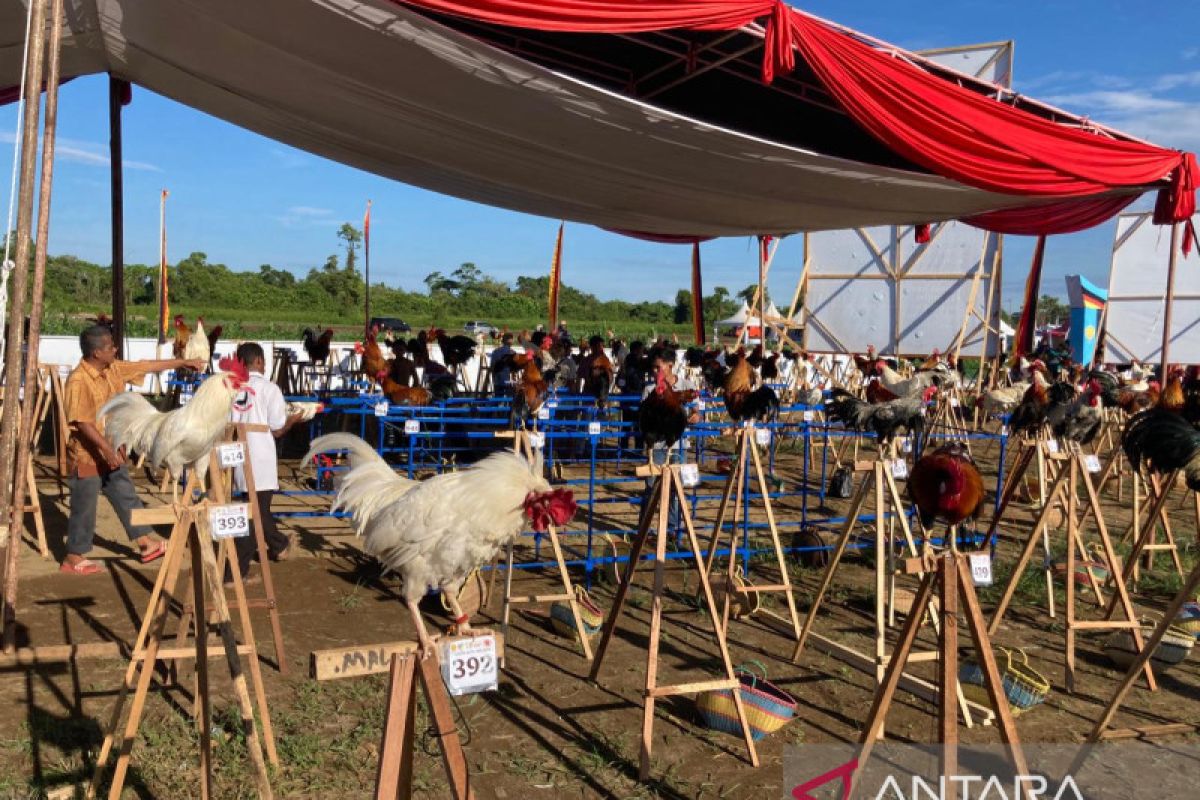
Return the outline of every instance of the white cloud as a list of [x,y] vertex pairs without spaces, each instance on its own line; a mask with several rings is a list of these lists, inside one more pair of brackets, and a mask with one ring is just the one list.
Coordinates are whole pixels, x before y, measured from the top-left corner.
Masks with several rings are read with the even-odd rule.
[[1177,88],[1186,87],[1200,87],[1200,71],[1192,71],[1184,73],[1177,73],[1162,75],[1153,82],[1152,86],[1154,91],[1170,91]]
[[1139,91],[1092,91],[1070,94],[1053,95],[1043,98],[1047,102],[1073,112],[1093,116],[1097,116],[1104,113],[1131,114],[1176,110],[1186,106],[1184,102],[1154,96],[1147,92]]
[[1184,60],[1190,60],[1194,59],[1198,56],[1200,56],[1200,47],[1191,47],[1184,50],[1181,54],[1181,58]]
[[[99,167],[110,167],[110,158],[106,146],[100,143],[57,137],[55,143],[55,159]],[[142,161],[123,159],[125,169],[144,171],[163,172],[161,168],[154,164]],[[15,135],[8,131],[0,131],[0,143],[12,145],[15,141]]]
[[273,218],[282,226],[290,228],[311,227],[323,227],[335,223],[334,213],[332,209],[307,206],[293,206]]

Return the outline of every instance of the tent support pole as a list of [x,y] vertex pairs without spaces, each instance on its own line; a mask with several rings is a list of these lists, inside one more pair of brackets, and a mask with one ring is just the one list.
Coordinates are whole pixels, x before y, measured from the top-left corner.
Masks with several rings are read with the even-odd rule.
[[1171,231],[1166,294],[1165,298],[1164,323],[1161,351],[1161,364],[1160,379],[1165,386],[1167,379],[1167,374],[1169,359],[1169,348],[1171,336],[1171,328],[1173,304],[1173,298],[1178,246],[1178,223],[1173,223]]
[[112,257],[111,277],[112,283],[111,297],[114,341],[118,351],[118,358],[126,358],[125,346],[126,312],[124,285],[123,203],[123,154],[122,131],[122,107],[123,97],[128,90],[127,82],[110,74],[109,82],[110,179],[111,195],[111,235]]
[[15,457],[18,447],[18,412],[22,381],[21,355],[24,338],[25,305],[28,292],[29,252],[32,237],[33,197],[38,144],[37,140],[44,66],[47,0],[32,0],[25,88],[25,112],[23,120],[17,218],[17,235],[12,275],[6,349],[4,355],[6,401],[0,416],[0,493],[0,541],[6,542],[5,559],[4,603],[0,618],[4,627],[3,644],[7,652],[15,647],[15,614],[9,599],[15,599],[15,569],[9,569],[19,558],[21,529],[23,521],[22,505],[16,503],[16,486],[24,486],[24,480],[15,480]]

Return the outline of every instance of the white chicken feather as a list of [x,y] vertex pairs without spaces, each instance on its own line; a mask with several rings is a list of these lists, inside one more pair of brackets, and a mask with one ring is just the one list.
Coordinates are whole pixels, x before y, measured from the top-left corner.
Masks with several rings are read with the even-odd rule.
[[184,349],[183,358],[190,361],[196,360],[208,363],[211,355],[209,341],[205,331],[202,318],[198,318],[195,327],[189,337]]
[[366,442],[353,434],[335,433],[315,438],[304,462],[319,453],[338,449],[349,452],[350,469],[337,480],[334,509],[350,512],[352,528],[363,540],[364,550],[402,577],[402,594],[416,621],[423,645],[429,644],[416,604],[430,589],[441,590],[458,616],[463,616],[454,599],[463,583],[474,570],[493,559],[521,534],[527,523],[526,504],[531,495],[551,493],[550,483],[532,472],[526,459],[512,452],[497,452],[464,470],[415,481],[399,476]]
[[127,451],[144,454],[148,463],[155,467],[168,469],[173,476],[180,477],[185,467],[192,467],[200,477],[206,473],[211,448],[223,437],[233,402],[248,376],[243,366],[229,359],[222,359],[219,366],[222,370],[203,381],[188,404],[168,412],[160,412],[139,393],[127,392],[115,396],[102,406],[98,414],[105,435],[115,448],[125,447]]

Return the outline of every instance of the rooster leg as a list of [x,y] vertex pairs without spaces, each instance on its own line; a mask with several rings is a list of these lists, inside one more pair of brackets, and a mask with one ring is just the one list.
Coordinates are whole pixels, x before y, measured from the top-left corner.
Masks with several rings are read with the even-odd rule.
[[469,615],[465,614],[457,599],[458,591],[458,587],[452,591],[445,587],[442,591],[443,595],[455,618],[454,631],[456,635],[472,635],[472,630],[469,623]]
[[420,653],[422,658],[436,657],[436,647],[434,642],[429,635],[425,626],[422,615],[415,600],[406,600],[406,603],[412,616],[417,631],[418,639],[420,646]]

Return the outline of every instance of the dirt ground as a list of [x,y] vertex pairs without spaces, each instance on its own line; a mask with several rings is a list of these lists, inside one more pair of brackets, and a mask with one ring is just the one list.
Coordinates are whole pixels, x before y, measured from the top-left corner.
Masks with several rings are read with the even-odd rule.
[[[764,611],[730,625],[733,663],[762,662],[771,680],[800,700],[796,720],[757,744],[761,767],[750,767],[740,737],[705,730],[689,696],[659,701],[654,730],[652,779],[637,782],[652,567],[641,571],[596,684],[576,644],[552,632],[543,606],[517,612],[507,640],[507,664],[497,691],[458,699],[454,707],[478,798],[781,798],[783,749],[787,744],[856,740],[873,698],[874,678],[810,648],[792,665],[793,635],[775,616],[787,613],[782,595],[764,595]],[[272,781],[277,797],[359,798],[373,791],[386,689],[386,675],[318,682],[307,677],[311,650],[415,638],[395,585],[358,549],[344,522],[317,517],[288,519],[282,530],[296,535],[300,557],[272,565],[286,644],[287,678],[278,673],[265,612],[255,612],[255,626],[280,760]],[[88,778],[126,665],[124,660],[97,660],[0,671],[0,798],[38,797]],[[83,578],[57,574],[55,561],[42,561],[30,547],[23,553],[19,619],[23,646],[133,640],[158,567],[137,565],[109,507],[102,502],[96,555],[107,563],[103,574]],[[1017,719],[1023,741],[1072,742],[1083,740],[1122,675],[1101,650],[1105,633],[1080,635],[1077,694],[1062,691],[1064,643],[1061,580],[1057,619],[1047,617],[1042,571],[1030,568],[994,643],[1021,647],[1053,687],[1046,703]],[[190,717],[192,682],[185,671],[176,685],[160,673],[147,703],[125,797],[195,798],[197,741]],[[684,560],[670,561],[659,683],[703,680],[715,674],[720,662],[707,617],[692,600],[698,572]],[[873,567],[865,557],[848,556],[814,630],[868,654],[873,651]],[[1133,690],[1117,726],[1200,721],[1200,654],[1160,677],[1160,691]],[[217,777],[220,798],[254,797],[244,744],[234,732],[235,705],[223,661],[213,660]],[[932,705],[901,691],[888,718],[888,734],[895,739],[929,743],[937,737]],[[415,776],[416,797],[441,798],[450,795],[422,712]],[[1181,583],[1163,554],[1134,599],[1143,613],[1163,607]],[[1169,506],[1187,569],[1195,562],[1196,523],[1190,496],[1180,490]],[[1003,582],[1028,527],[1029,509],[1017,509],[1004,526],[996,579]],[[51,546],[61,555],[66,508],[52,479],[41,486]],[[788,561],[803,616],[821,573]],[[597,527],[632,527],[633,506],[617,502],[598,507]],[[538,570],[518,571],[516,593],[553,592],[555,576]],[[1108,492],[1104,502],[1109,527],[1118,539],[1131,513]],[[774,473],[791,489],[801,482],[799,457],[783,454]],[[778,580],[774,559],[757,559],[751,571],[755,584]],[[324,507],[325,499],[278,498],[276,511]],[[794,494],[775,504],[779,520],[798,519],[800,498]],[[614,586],[598,581],[592,595],[602,608],[611,606]],[[996,741],[996,730],[979,726],[962,734],[965,741]],[[499,597],[472,622],[498,626]],[[702,537],[717,508],[715,501],[700,506],[698,524]],[[1000,595],[994,586],[980,591],[986,614]],[[810,498],[809,515],[839,513],[845,500],[819,510]],[[935,664],[920,664],[909,671],[932,680]],[[1081,593],[1080,615],[1094,618],[1095,610]],[[428,623],[444,627],[447,619],[431,612]],[[146,483],[147,502],[162,502]],[[995,454],[983,453],[980,462],[994,465]]]

